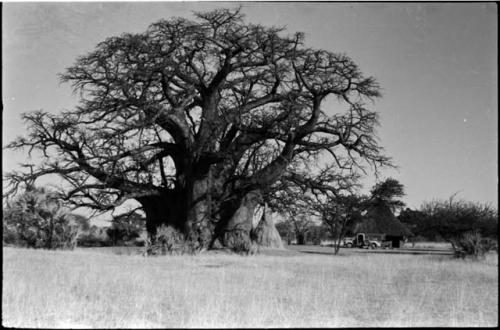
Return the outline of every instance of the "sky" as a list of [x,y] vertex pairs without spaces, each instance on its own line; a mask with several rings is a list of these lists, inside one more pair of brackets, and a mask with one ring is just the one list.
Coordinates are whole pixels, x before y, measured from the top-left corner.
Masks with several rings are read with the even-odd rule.
[[[497,6],[493,3],[378,3],[216,2],[133,2],[13,3],[5,2],[2,11],[2,89],[3,103],[2,141],[3,147],[17,136],[26,134],[26,128],[20,118],[20,113],[41,109],[55,113],[76,106],[78,98],[67,84],[60,84],[57,75],[73,64],[76,58],[93,50],[96,44],[108,37],[128,32],[143,32],[152,22],[175,16],[192,17],[192,11],[203,11],[217,8],[241,6],[248,22],[272,26],[286,26],[288,33],[305,32],[307,46],[346,54],[356,62],[366,76],[375,76],[382,88],[383,97],[369,106],[380,114],[380,126],[377,130],[380,143],[398,168],[382,170],[380,178],[393,177],[405,185],[406,195],[403,200],[409,208],[417,208],[425,201],[448,198],[456,192],[458,198],[485,203],[498,207],[498,79]],[[3,149],[2,173],[19,169],[19,163],[28,162],[26,154]],[[372,172],[363,180],[365,192],[376,182]]]

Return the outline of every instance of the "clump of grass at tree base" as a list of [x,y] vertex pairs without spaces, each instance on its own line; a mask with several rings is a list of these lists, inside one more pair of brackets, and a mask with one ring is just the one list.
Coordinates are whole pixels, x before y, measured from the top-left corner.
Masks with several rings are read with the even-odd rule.
[[196,247],[191,244],[186,244],[184,235],[174,228],[166,225],[162,225],[157,228],[156,234],[152,237],[146,233],[142,233],[141,238],[145,241],[143,255],[161,255],[174,254],[172,255],[181,254],[194,254],[196,251]]

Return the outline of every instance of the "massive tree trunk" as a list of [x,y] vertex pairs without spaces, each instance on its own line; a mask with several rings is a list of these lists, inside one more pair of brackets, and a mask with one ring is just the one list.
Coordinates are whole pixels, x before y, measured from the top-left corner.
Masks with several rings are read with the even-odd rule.
[[305,234],[303,233],[297,233],[296,236],[297,245],[305,245],[306,239]]
[[254,215],[256,208],[261,202],[261,196],[260,192],[255,190],[248,193],[231,205],[225,205],[228,209],[224,210],[226,214],[225,216],[227,223],[221,223],[221,231],[219,239],[224,246],[232,248],[238,247],[242,244],[250,245],[252,243],[250,235]]
[[210,183],[206,180],[199,180],[193,184],[190,196],[186,191],[167,191],[159,195],[140,198],[139,201],[142,205],[147,217],[147,231],[153,238],[157,233],[158,226],[164,225],[171,227],[173,232],[183,236],[183,244],[187,245],[196,250],[201,250],[217,246],[219,244],[225,247],[235,249],[243,247],[249,247],[253,244],[277,248],[282,248],[282,243],[268,210],[264,211],[258,221],[254,221],[258,207],[263,204],[261,194],[257,189],[222,203],[213,202],[210,190]]
[[213,234],[213,227],[210,214],[211,213],[210,204],[207,200],[207,179],[195,181],[183,189],[166,190],[157,195],[142,197],[137,199],[141,205],[146,215],[146,226],[148,233],[153,239],[157,236],[159,227],[163,225],[168,228],[169,233],[176,236],[177,241],[182,240],[184,245],[189,245],[196,250],[201,250],[208,247]]
[[[282,247],[280,237],[270,217],[265,217],[253,225],[253,221],[258,206],[263,204],[262,195],[260,189],[247,190],[236,187],[228,187],[226,176],[230,175],[231,164],[221,164],[217,167],[212,167],[205,161],[199,161],[195,167],[179,163],[178,180],[179,184],[178,188],[163,191],[158,195],[151,196],[138,199],[142,205],[147,217],[147,231],[154,237],[159,226],[166,225],[182,235],[185,244],[196,250],[201,250],[218,246],[219,244],[225,247],[236,249],[254,244],[261,244],[274,247]],[[258,235],[250,235],[260,223]]]
[[182,192],[178,190],[168,190],[161,192],[157,195],[145,196],[137,199],[141,205],[146,215],[146,228],[149,234],[154,237],[156,235],[158,227],[162,225],[168,225],[182,232],[185,226],[186,210],[186,204],[181,197],[182,196]]
[[214,219],[211,194],[211,181],[209,177],[205,177],[205,178],[194,181],[188,192],[188,196],[186,196],[187,203],[186,222],[185,230],[187,235],[187,239],[198,249],[205,249],[209,247],[214,231]]

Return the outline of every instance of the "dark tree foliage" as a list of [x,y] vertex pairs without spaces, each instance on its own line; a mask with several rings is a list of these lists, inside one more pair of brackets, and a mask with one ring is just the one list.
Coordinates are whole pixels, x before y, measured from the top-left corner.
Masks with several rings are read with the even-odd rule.
[[370,192],[371,196],[368,202],[371,206],[384,205],[389,207],[393,213],[397,210],[405,206],[404,202],[399,199],[405,195],[404,189],[404,185],[397,180],[392,178],[387,179],[378,183],[372,188]]
[[[55,115],[42,111],[24,114],[23,118],[29,127],[29,134],[16,140],[8,146],[13,149],[25,148],[41,157],[44,161],[33,166],[31,172],[13,172],[6,177],[11,184],[8,193],[14,193],[20,184],[47,175],[59,175],[69,186],[60,196],[76,207],[85,207],[102,211],[111,210],[130,199],[136,200],[146,214],[148,230],[153,237],[159,224],[165,224],[184,234],[186,242],[199,249],[212,246],[216,240],[229,247],[236,239],[250,239],[251,218],[257,204],[289,185],[315,193],[331,192],[346,174],[368,165],[376,167],[390,164],[390,160],[382,154],[376,138],[377,114],[365,107],[365,103],[380,96],[379,86],[374,78],[365,76],[347,55],[305,47],[303,34],[286,35],[284,29],[245,23],[239,10],[221,10],[195,14],[195,20],[177,18],[155,22],[144,33],[128,34],[109,38],[98,44],[95,50],[79,58],[61,77],[62,82],[69,82],[82,99],[75,109]],[[326,109],[326,99],[334,109]]]
[[402,210],[398,216],[398,220],[405,224],[411,231],[416,237],[420,237],[430,241],[436,241],[440,239],[439,234],[435,231],[429,225],[427,214],[419,210],[414,210],[407,208]]
[[114,217],[112,221],[112,225],[108,228],[107,228],[106,232],[111,241],[113,245],[123,244],[131,242],[135,239],[140,237],[141,233],[145,230],[146,220],[145,218],[136,212],[132,212],[130,213],[124,214]]
[[456,200],[453,196],[446,200],[436,200],[424,203],[420,210],[426,217],[426,223],[428,230],[432,230],[446,240],[452,240],[465,232],[477,230],[484,236],[494,238],[498,238],[498,211],[487,204],[473,202],[461,200]]
[[328,229],[322,224],[318,225],[314,224],[310,226],[308,232],[306,241],[311,243],[314,245],[318,245],[320,244],[322,240],[326,240],[330,239],[330,237]]

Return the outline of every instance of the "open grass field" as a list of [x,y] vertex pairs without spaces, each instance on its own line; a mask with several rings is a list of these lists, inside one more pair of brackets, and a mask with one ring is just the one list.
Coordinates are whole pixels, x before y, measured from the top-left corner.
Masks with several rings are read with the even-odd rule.
[[356,327],[371,326],[498,326],[498,254],[492,254],[477,262],[452,259],[448,256],[436,255],[404,255],[353,253],[342,250],[339,256],[305,253],[293,251],[251,256],[230,255],[223,253],[208,253],[196,256],[173,256],[149,258],[111,250],[83,249],[72,251],[47,251],[3,248],[3,263],[2,325],[12,327],[213,327]]

